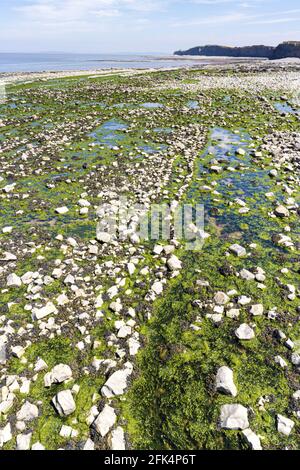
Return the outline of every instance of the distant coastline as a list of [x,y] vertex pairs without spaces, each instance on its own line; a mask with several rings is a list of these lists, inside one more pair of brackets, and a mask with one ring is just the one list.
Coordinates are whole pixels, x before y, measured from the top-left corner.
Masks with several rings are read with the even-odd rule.
[[287,58],[300,58],[300,41],[288,41],[280,44],[276,47],[271,46],[257,45],[241,47],[234,47],[215,45],[198,46],[184,51],[179,50],[174,52],[174,55],[179,56],[205,56],[209,57],[213,56],[216,57],[221,56],[241,58],[243,57],[248,58],[264,58],[272,60],[275,60]]

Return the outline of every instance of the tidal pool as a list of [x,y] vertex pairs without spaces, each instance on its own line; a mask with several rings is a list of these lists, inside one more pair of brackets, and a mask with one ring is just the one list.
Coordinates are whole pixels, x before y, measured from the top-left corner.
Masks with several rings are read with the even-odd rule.
[[124,140],[125,136],[119,132],[128,129],[128,125],[117,120],[113,119],[113,120],[108,121],[103,124],[93,132],[89,136],[94,138],[98,144],[110,147],[117,145],[119,141]]
[[299,109],[298,111],[292,107],[292,106],[287,103],[280,102],[276,102],[274,106],[280,112],[286,114],[297,114],[299,113]]

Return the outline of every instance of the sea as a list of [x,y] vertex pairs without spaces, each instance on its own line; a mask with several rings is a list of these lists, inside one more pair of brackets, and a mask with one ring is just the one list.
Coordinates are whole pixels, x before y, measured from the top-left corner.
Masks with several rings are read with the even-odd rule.
[[86,54],[64,53],[0,53],[0,73],[7,72],[32,72],[55,71],[78,70],[110,69],[137,68],[162,68],[183,67],[206,63],[206,60],[200,61],[198,59],[188,58],[182,59],[181,57],[164,54]]

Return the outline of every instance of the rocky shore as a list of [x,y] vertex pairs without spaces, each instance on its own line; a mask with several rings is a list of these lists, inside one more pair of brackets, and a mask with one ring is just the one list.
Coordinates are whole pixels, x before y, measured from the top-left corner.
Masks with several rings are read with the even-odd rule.
[[[173,70],[38,74],[6,76],[6,101],[0,105],[0,364],[0,448],[13,450],[236,449],[300,449],[300,243],[300,130],[300,67],[297,63],[263,62],[231,64]],[[204,204],[205,228],[198,234],[204,243],[200,251],[187,251],[185,238],[175,237],[172,215],[180,204]],[[155,203],[169,206],[170,237],[166,240],[142,239],[139,227]],[[117,213],[120,221],[116,232],[105,230]]]

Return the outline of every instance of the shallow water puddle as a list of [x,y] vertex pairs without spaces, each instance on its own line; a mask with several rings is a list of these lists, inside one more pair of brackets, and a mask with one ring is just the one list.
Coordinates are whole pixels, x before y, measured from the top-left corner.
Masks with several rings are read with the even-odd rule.
[[163,108],[164,106],[160,103],[155,103],[147,102],[140,105],[144,108],[150,109]]
[[280,102],[278,102],[274,104],[275,108],[280,112],[286,114],[291,114],[298,115],[300,111],[293,108],[292,106],[285,102],[286,103]]
[[197,109],[199,108],[199,104],[198,101],[193,100],[189,100],[191,101],[188,101],[187,106],[190,109]]
[[103,124],[97,129],[92,133],[89,136],[94,138],[98,144],[104,145],[110,147],[112,147],[125,138],[126,137],[118,132],[128,129],[128,125],[117,120],[112,120],[108,121]]
[[166,127],[165,128],[161,127],[160,128],[156,128],[155,127],[154,132],[159,133],[164,133],[169,134],[173,132],[174,131],[170,128]]
[[[227,237],[230,233],[239,232],[244,225],[248,226],[247,230],[242,230],[242,237],[247,238],[250,234],[253,238],[254,231],[258,236],[261,231],[270,232],[273,228],[273,220],[264,216],[266,207],[271,207],[271,203],[265,195],[270,190],[272,183],[268,175],[268,171],[258,167],[251,155],[251,139],[249,135],[241,130],[237,135],[221,128],[216,128],[211,131],[209,143],[199,162],[197,179],[193,184],[188,194],[188,199],[192,199],[199,204],[204,204],[206,222],[209,226],[212,217],[217,226],[222,227],[222,236]],[[210,169],[214,165],[218,165],[220,169],[219,175]],[[243,207],[249,208],[248,212],[240,212]],[[243,149],[245,154],[240,156],[239,149]],[[244,201],[244,206],[235,201],[240,200]]]

